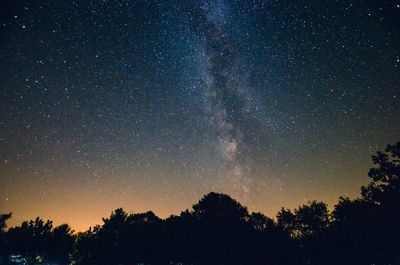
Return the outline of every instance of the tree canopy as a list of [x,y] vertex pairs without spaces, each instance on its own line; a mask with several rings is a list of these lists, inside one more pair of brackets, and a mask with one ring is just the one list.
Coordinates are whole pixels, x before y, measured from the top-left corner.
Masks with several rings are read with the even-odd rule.
[[330,213],[325,202],[311,201],[292,210],[283,208],[277,214],[275,219],[270,218],[259,212],[249,212],[247,208],[228,195],[214,192],[207,194],[189,209],[162,220],[150,211],[143,213],[127,213],[121,208],[112,211],[109,217],[103,217],[103,225],[97,225],[84,232],[76,233],[66,224],[54,227],[52,221],[39,218],[24,222],[20,225],[6,230],[6,221],[12,217],[11,213],[0,215],[0,264],[74,264],[78,265],[127,264],[216,264],[224,265],[279,264],[347,264],[351,265],[376,264],[393,264],[400,259],[400,216],[399,212],[400,192],[400,142],[394,145],[388,145],[385,152],[379,152],[371,158],[375,166],[368,171],[372,182],[361,188],[361,197],[354,199],[341,197]]

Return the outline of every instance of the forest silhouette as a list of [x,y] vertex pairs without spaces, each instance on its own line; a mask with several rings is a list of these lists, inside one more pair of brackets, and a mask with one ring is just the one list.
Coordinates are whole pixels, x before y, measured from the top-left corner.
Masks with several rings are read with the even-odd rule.
[[0,264],[75,264],[84,265],[173,264],[241,265],[278,264],[358,265],[365,264],[400,264],[400,141],[396,144],[387,146],[385,152],[378,152],[372,156],[374,167],[369,170],[370,184],[361,188],[361,197],[354,199],[341,197],[330,213],[325,202],[312,201],[293,210],[282,208],[274,220],[261,213],[249,213],[246,207],[227,195],[213,192],[206,195],[197,203],[179,215],[172,215],[165,219],[160,219],[152,212],[128,214],[121,208],[114,210],[109,217],[103,219],[104,224],[95,226],[84,232],[74,233],[67,223],[54,228],[51,221],[38,218],[24,222],[19,226],[6,229],[6,221],[12,217],[11,213],[0,215]]

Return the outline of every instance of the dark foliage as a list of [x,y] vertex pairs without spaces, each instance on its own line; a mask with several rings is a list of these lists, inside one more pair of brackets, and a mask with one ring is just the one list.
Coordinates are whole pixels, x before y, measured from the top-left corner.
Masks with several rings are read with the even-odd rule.
[[[358,199],[340,198],[333,211],[329,213],[326,203],[313,201],[292,210],[282,208],[274,221],[261,213],[249,213],[247,208],[227,195],[212,192],[205,196],[189,210],[184,211],[178,216],[173,215],[163,221],[152,212],[129,214],[122,209],[115,209],[108,218],[103,218],[104,224],[75,235],[66,224],[54,228],[51,221],[46,222],[38,218],[5,231],[7,219],[11,218],[11,213],[0,216],[1,255],[9,257],[16,254],[28,264],[79,264],[83,265],[138,264],[208,264],[212,265],[281,264],[340,264],[344,265],[391,264],[399,264],[400,252],[400,216],[399,212],[400,192],[400,143],[388,146],[385,153],[379,152],[373,156],[373,161],[376,166],[368,172],[372,180],[368,186],[362,188],[362,197]],[[1,264],[6,264],[3,257]]]

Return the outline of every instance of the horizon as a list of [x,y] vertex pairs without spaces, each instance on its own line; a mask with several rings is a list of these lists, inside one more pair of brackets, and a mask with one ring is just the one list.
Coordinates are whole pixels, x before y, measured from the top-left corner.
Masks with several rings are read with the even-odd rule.
[[281,206],[277,212],[273,215],[269,215],[261,211],[253,210],[246,205],[242,203],[238,200],[228,194],[218,192],[214,191],[210,191],[200,197],[198,200],[191,204],[191,206],[181,210],[178,210],[178,212],[164,215],[160,215],[156,212],[150,209],[147,210],[135,211],[122,207],[117,207],[109,211],[108,215],[105,215],[98,218],[101,222],[96,223],[88,226],[82,227],[78,229],[74,229],[74,226],[67,222],[63,222],[63,221],[56,223],[51,218],[44,218],[41,216],[36,216],[31,218],[25,219],[19,222],[13,221],[14,217],[13,218],[14,214],[11,210],[12,216],[8,223],[9,224],[15,224],[13,225],[7,225],[6,229],[19,226],[23,221],[27,221],[34,220],[37,218],[47,221],[47,220],[51,221],[54,227],[64,224],[68,224],[70,226],[74,233],[84,232],[93,227],[104,224],[103,218],[108,218],[115,210],[120,208],[124,210],[128,214],[139,214],[149,212],[153,212],[159,219],[165,220],[172,216],[179,216],[181,213],[187,211],[185,210],[193,211],[192,206],[199,202],[203,198],[212,193],[223,194],[227,195],[231,198],[239,203],[248,210],[249,214],[254,213],[262,213],[267,217],[272,219],[276,222],[276,216],[281,209],[284,208],[292,211],[297,208],[301,206],[306,205],[314,201],[326,203],[329,213],[333,210],[334,205],[338,204],[340,197],[352,199],[356,199],[361,198],[361,194],[355,198],[343,196],[338,196],[337,201],[333,206],[325,202],[311,199],[296,206],[291,208]]
[[[197,201],[193,202],[190,206],[180,210],[178,209],[174,212],[171,213],[161,214],[151,209],[144,209],[135,211],[121,206],[109,210],[108,214],[104,214],[99,217],[95,217],[99,222],[88,221],[84,224],[77,228],[76,229],[76,224],[72,224],[67,221],[58,220],[56,223],[51,216],[45,218],[41,216],[25,217],[25,219],[21,220],[14,218],[15,213],[11,211],[13,217],[8,222],[7,229],[19,226],[23,221],[27,221],[34,220],[38,217],[44,220],[48,220],[52,221],[54,227],[63,224],[68,224],[75,233],[83,232],[98,225],[102,225],[104,223],[102,218],[106,218],[118,208],[122,208],[126,213],[131,214],[137,214],[144,213],[150,211],[154,213],[158,217],[164,220],[171,216],[179,216],[183,212],[187,210],[191,211],[193,205],[197,203],[203,198],[207,195],[211,193],[220,193],[216,191],[209,191],[198,198]],[[248,213],[261,213],[270,218],[275,220],[278,213],[282,208],[289,210],[293,210],[300,206],[305,205],[313,201],[316,201],[326,203],[326,204],[330,213],[332,211],[334,206],[339,202],[339,198],[341,197],[353,199],[361,198],[361,186],[360,189],[360,194],[354,197],[340,195],[335,203],[328,203],[324,201],[319,200],[311,199],[307,201],[305,199],[297,205],[290,207],[281,206],[277,206],[277,211],[272,215],[256,209],[252,209],[235,198],[228,194],[227,195],[238,202],[250,212]],[[224,195],[226,193],[220,192]],[[7,212],[6,210],[3,214]]]

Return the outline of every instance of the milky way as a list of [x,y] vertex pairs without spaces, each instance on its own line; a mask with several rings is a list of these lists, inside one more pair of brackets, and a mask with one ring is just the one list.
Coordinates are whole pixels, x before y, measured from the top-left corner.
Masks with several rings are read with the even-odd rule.
[[214,191],[227,193],[252,209],[273,216],[282,206],[294,207],[309,200],[325,200],[331,207],[340,195],[356,197],[360,186],[368,182],[367,171],[372,166],[369,155],[398,140],[400,128],[400,31],[400,3],[393,1],[232,1],[225,0],[179,1],[33,1],[10,1],[1,9],[0,34],[0,207],[2,211],[14,211],[12,224],[38,216],[54,219],[56,223],[69,222],[75,229],[82,229],[99,222],[115,208],[121,207],[134,212],[152,210],[162,218],[188,208],[207,192]]
[[222,174],[222,185],[233,185],[234,189],[240,189],[244,192],[249,192],[249,188],[247,184],[249,182],[248,173],[244,171],[246,167],[240,159],[240,154],[243,153],[245,142],[243,133],[250,114],[249,112],[245,113],[248,108],[243,86],[247,86],[246,81],[246,73],[240,68],[241,64],[241,57],[240,48],[237,41],[230,31],[226,29],[229,25],[225,14],[228,8],[223,1],[211,1],[200,3],[196,11],[193,28],[202,45],[203,51],[205,55],[206,80],[204,82],[206,86],[205,91],[207,107],[210,113],[210,123],[218,136],[218,141],[216,147],[225,162]]

